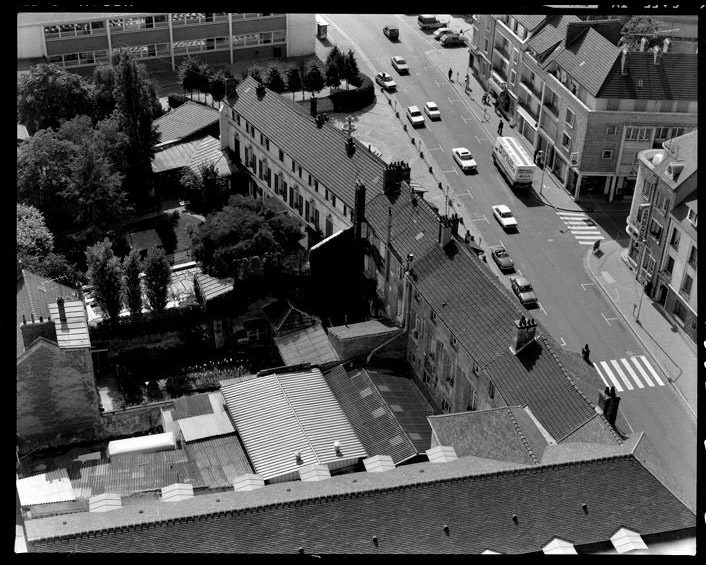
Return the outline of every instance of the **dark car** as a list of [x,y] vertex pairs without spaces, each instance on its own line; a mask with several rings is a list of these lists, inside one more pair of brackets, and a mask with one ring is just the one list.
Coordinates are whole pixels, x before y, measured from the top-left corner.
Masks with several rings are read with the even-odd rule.
[[537,304],[537,300],[533,290],[532,286],[525,277],[520,276],[512,279],[511,282],[511,287],[513,291],[519,299],[522,304],[526,306]]
[[383,32],[390,40],[395,41],[399,39],[399,31],[397,27],[392,25],[387,25],[383,27]]
[[452,33],[443,36],[440,41],[443,47],[447,47],[461,45],[465,45],[464,41],[458,34]]
[[506,250],[503,246],[498,246],[491,249],[491,255],[493,259],[498,266],[502,271],[509,271],[514,269],[514,261],[510,257]]

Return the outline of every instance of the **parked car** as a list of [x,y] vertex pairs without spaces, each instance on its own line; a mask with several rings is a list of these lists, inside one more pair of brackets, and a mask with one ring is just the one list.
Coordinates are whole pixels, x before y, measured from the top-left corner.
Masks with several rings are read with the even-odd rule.
[[432,101],[427,101],[424,106],[424,111],[431,120],[437,120],[441,119],[440,112],[436,103]]
[[387,25],[383,27],[383,32],[389,39],[394,41],[399,39],[399,30],[396,26],[392,25]]
[[443,47],[447,47],[459,45],[465,45],[464,41],[459,35],[454,33],[443,35],[440,41]]
[[505,230],[513,228],[516,229],[517,227],[517,222],[512,213],[510,209],[505,205],[496,205],[492,207],[493,215]]
[[408,107],[406,111],[407,117],[413,127],[423,126],[425,125],[425,121],[422,113],[416,105]]
[[391,59],[392,66],[397,70],[399,74],[409,74],[409,68],[404,58],[397,56],[393,56]]
[[511,288],[522,304],[526,306],[537,304],[537,299],[534,293],[532,286],[526,278],[521,276],[511,278]]
[[464,172],[467,171],[477,171],[477,165],[472,155],[468,149],[464,147],[458,147],[452,149],[452,154],[454,159]]
[[501,271],[509,271],[514,269],[514,261],[510,257],[506,249],[501,245],[491,248],[491,255],[493,259]]
[[384,89],[390,91],[395,90],[397,86],[396,83],[388,73],[384,72],[378,72],[375,78],[376,82]]
[[439,40],[445,35],[449,34],[450,33],[454,33],[452,29],[447,27],[443,27],[438,29],[433,33],[433,35],[434,39]]

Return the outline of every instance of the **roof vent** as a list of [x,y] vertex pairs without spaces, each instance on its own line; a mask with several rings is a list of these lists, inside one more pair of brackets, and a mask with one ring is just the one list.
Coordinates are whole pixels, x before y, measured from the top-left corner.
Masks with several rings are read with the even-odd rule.
[[622,76],[626,76],[628,73],[628,53],[629,51],[627,47],[622,48],[621,70]]
[[585,514],[588,514],[588,507],[586,503],[583,503],[582,506],[582,508]]
[[333,446],[335,451],[337,455],[341,455],[341,445],[340,441],[334,441]]
[[59,318],[61,322],[65,322],[67,321],[63,297],[59,297],[57,300],[57,305],[59,314]]
[[648,43],[648,39],[645,37],[643,37],[640,41],[639,50],[641,51],[645,51],[646,44]]
[[351,157],[354,155],[355,151],[355,145],[352,137],[348,137],[345,143],[346,151],[348,156]]
[[684,167],[684,162],[673,162],[668,164],[666,170],[667,175],[671,177],[673,181],[677,181]]
[[294,454],[295,459],[297,463],[301,463],[302,461],[302,456],[301,451],[296,451]]
[[669,38],[665,38],[663,42],[662,52],[667,54],[671,41]]
[[512,517],[513,522],[516,524],[518,524],[518,516],[515,514],[513,514]]
[[655,46],[651,49],[653,50],[654,58],[654,64],[655,66],[659,66],[661,61],[661,50],[659,46]]

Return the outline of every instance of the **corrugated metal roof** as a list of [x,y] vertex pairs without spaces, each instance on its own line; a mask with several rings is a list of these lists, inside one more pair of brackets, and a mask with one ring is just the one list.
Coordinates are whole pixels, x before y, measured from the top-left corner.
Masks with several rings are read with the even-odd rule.
[[216,412],[212,414],[205,414],[179,419],[178,424],[185,441],[188,442],[205,438],[233,433],[235,430],[227,413],[223,412]]
[[68,501],[72,501],[76,499],[68,473],[66,469],[60,469],[55,471],[40,474],[16,480],[16,485],[21,505],[24,506]]
[[228,435],[193,441],[186,444],[185,448],[191,461],[197,465],[205,483],[211,488],[232,486],[234,479],[241,475],[253,473],[253,469],[248,460],[247,456],[241,443],[235,434]]
[[187,167],[189,164],[198,144],[196,141],[192,141],[171,146],[156,152],[152,165],[152,172],[158,173],[185,167]]
[[[340,441],[343,457],[347,459],[368,456],[318,368],[311,371],[269,375],[221,388],[228,407],[256,472],[266,480],[295,471],[302,465],[317,463],[326,464],[340,460],[333,447],[333,441]],[[297,464],[294,452],[301,452],[301,464]]]
[[56,303],[49,304],[49,310],[56,327],[57,341],[60,348],[80,348],[91,347],[91,345],[83,302],[77,300],[71,301],[66,300],[64,305],[66,321],[62,322],[59,317],[59,311]]
[[233,279],[222,279],[213,277],[204,273],[198,273],[196,276],[200,291],[205,301],[208,301],[228,293],[233,290]]
[[285,365],[293,365],[304,363],[321,364],[338,361],[339,357],[333,348],[324,330],[320,324],[316,324],[315,326],[291,333],[285,336],[274,338],[274,342],[283,360]]
[[173,415],[174,420],[205,414],[212,414],[214,410],[208,393],[202,393],[193,395],[185,396],[175,399],[174,404],[175,407]]
[[223,176],[229,176],[231,173],[224,151],[220,148],[220,141],[211,136],[206,136],[198,142],[198,144],[189,161],[188,166],[194,173],[199,174],[201,166],[210,163],[214,164],[218,173]]
[[170,112],[156,119],[154,124],[161,135],[160,143],[187,138],[201,130],[213,125],[219,121],[219,110],[188,100],[186,102]]

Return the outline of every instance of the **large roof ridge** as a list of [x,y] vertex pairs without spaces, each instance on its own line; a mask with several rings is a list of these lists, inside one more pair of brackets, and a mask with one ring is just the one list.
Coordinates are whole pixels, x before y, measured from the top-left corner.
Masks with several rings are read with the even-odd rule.
[[509,416],[515,430],[523,446],[528,453],[529,456],[536,465],[540,463],[530,446],[529,442],[526,437],[513,412],[509,406],[505,406],[506,411]]

